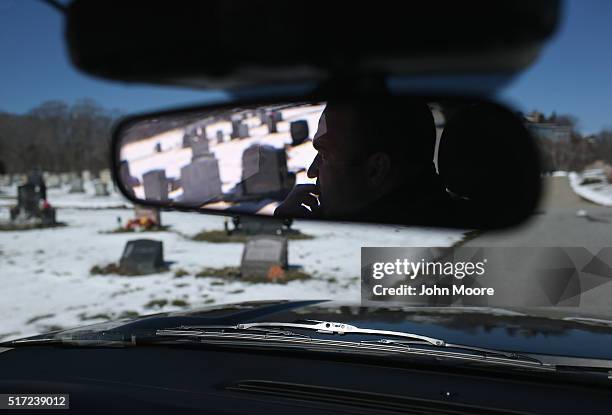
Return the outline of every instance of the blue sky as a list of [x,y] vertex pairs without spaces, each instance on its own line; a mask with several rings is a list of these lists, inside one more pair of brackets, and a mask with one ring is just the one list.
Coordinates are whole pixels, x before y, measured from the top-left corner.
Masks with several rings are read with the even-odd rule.
[[[0,0],[0,111],[23,113],[45,100],[60,99],[70,103],[82,97],[91,97],[106,107],[127,112],[135,112],[219,98],[222,94],[175,88],[144,86],[131,86],[94,79],[78,72],[70,66],[63,44],[61,16],[54,10],[36,0]],[[563,20],[558,34],[548,45],[537,62],[520,76],[500,94],[500,98],[525,111],[536,109],[546,112],[569,113],[579,118],[579,127],[585,133],[592,133],[604,128],[612,128],[612,6],[612,1],[600,0],[573,0],[565,2]]]

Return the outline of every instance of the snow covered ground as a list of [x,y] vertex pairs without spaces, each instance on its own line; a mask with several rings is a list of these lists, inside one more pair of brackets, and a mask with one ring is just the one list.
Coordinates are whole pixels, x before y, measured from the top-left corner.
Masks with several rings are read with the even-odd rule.
[[[171,225],[170,232],[103,234],[117,227],[117,217],[124,222],[133,217],[133,210],[115,207],[129,205],[121,196],[95,197],[91,193],[69,195],[66,189],[51,189],[49,199],[58,209],[58,220],[67,223],[66,227],[16,232],[0,232],[0,339],[9,339],[33,334],[56,327],[68,327],[99,322],[129,314],[143,314],[215,304],[260,299],[299,299],[326,298],[360,301],[360,247],[365,246],[448,246],[462,240],[464,233],[456,230],[296,222],[294,227],[316,238],[309,240],[289,241],[289,261],[291,265],[299,265],[314,277],[310,280],[291,282],[285,285],[229,282],[216,278],[197,278],[192,275],[205,267],[239,266],[244,245],[237,243],[219,244],[193,241],[185,237],[203,230],[219,230],[223,228],[223,217],[175,212],[162,212],[162,224]],[[163,241],[165,261],[175,261],[169,271],[148,276],[128,277],[109,275],[92,276],[89,271],[93,265],[105,265],[119,260],[126,242],[138,238],[148,238]],[[0,201],[0,220],[9,219],[8,206],[14,203],[15,188],[1,188],[5,195]],[[191,274],[178,279],[173,276],[179,267]],[[155,306],[148,304],[155,300],[166,300],[167,305]]]
[[[593,169],[591,170],[587,170],[581,173],[569,172],[569,178],[570,184],[575,193],[581,197],[592,202],[605,206],[612,207],[612,184],[608,183],[603,171],[603,169]],[[581,184],[586,179],[592,179],[594,182],[590,184]]]

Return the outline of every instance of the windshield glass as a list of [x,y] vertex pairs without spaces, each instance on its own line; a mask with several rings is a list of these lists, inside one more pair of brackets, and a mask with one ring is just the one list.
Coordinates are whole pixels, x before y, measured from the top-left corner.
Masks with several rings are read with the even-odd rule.
[[[612,224],[612,118],[607,100],[612,94],[612,62],[605,39],[612,37],[612,30],[594,4],[581,8],[569,1],[560,30],[535,63],[498,94],[497,99],[514,107],[524,126],[535,139],[542,156],[542,199],[535,214],[521,227],[500,231],[287,220],[275,209],[302,208],[303,200],[292,200],[287,194],[296,185],[323,186],[323,200],[330,211],[346,206],[339,200],[360,200],[355,178],[333,175],[325,148],[325,102],[303,103],[284,108],[257,108],[212,120],[211,149],[224,150],[216,194],[228,197],[245,176],[240,153],[250,141],[231,141],[243,132],[262,131],[262,144],[274,133],[274,158],[278,153],[295,176],[273,203],[257,205],[271,219],[204,215],[134,205],[119,193],[109,164],[111,127],[123,116],[193,103],[230,101],[230,95],[222,91],[193,91],[171,87],[128,86],[90,78],[73,70],[63,43],[61,15],[42,2],[8,2],[0,7],[0,91],[0,300],[0,341],[122,319],[122,323],[91,327],[86,330],[144,327],[147,323],[129,323],[137,317],[157,313],[166,328],[227,318],[234,324],[256,318],[269,319],[273,315],[257,314],[258,309],[278,310],[289,300],[328,299],[369,306],[353,321],[354,312],[326,310],[320,320],[345,320],[357,326],[409,331],[485,347],[503,347],[496,339],[500,332],[518,341],[504,344],[521,349],[525,338],[537,338],[537,352],[566,353],[560,342],[548,347],[545,339],[582,338],[583,332],[608,332],[612,323],[612,247]],[[394,261],[405,258],[424,267],[414,274],[422,275],[428,263],[453,264],[449,273],[457,284],[464,272],[477,272],[486,257],[489,275],[464,289],[485,295],[490,287],[498,293],[497,297],[472,295],[459,301],[434,287],[416,287],[425,293],[393,305],[364,295],[391,272],[410,278]],[[155,141],[146,142],[147,157],[141,157],[138,139],[128,137],[124,155],[126,179],[136,195],[145,196],[145,174],[163,173],[166,196],[175,201],[185,196],[186,186],[177,181],[181,169],[190,164],[197,145],[184,142],[202,134],[196,122],[179,134],[164,137],[189,158],[176,161],[174,171],[160,172],[150,161],[167,150]],[[445,127],[453,115],[442,102],[428,102],[435,133],[434,163],[438,158]],[[406,324],[407,307],[443,308],[449,306],[480,308],[467,319],[414,314]],[[293,128],[310,130],[299,144],[291,143],[292,127],[284,118],[293,112],[306,121]],[[519,164],[481,179],[500,194],[505,192],[498,178],[525,167]],[[274,317],[286,322],[324,312],[305,307]],[[211,198],[207,206],[220,210],[236,202]],[[462,199],[461,190],[439,187],[445,198]],[[161,135],[153,119],[142,139]],[[388,298],[404,287],[398,282],[383,287]],[[369,251],[368,247],[406,247],[413,251]],[[487,164],[496,164],[495,146],[485,154]],[[376,305],[385,309],[384,318],[375,318]],[[413,206],[419,202],[404,197],[401,202]],[[592,349],[593,354],[603,358],[603,351]],[[382,223],[386,210],[375,216]],[[435,165],[429,173],[442,174]]]

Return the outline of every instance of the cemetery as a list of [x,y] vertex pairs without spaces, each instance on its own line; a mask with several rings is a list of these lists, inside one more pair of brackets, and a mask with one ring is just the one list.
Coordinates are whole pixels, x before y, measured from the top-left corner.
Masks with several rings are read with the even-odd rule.
[[[14,227],[0,234],[0,259],[3,271],[3,287],[13,293],[11,301],[0,302],[0,313],[6,317],[0,335],[3,339],[81,324],[84,319],[93,323],[121,317],[199,307],[206,305],[262,299],[302,299],[306,297],[338,299],[359,298],[359,254],[361,246],[416,245],[448,246],[462,239],[464,232],[392,228],[382,239],[379,232],[369,232],[367,226],[343,225],[333,229],[315,222],[287,223],[252,221],[247,215],[237,218],[140,209],[118,194],[108,170],[85,172],[42,172],[49,206],[33,203],[32,189],[17,190],[29,180],[25,173],[0,176],[0,223],[11,223],[11,208],[19,206],[18,216],[28,212],[41,224],[26,232],[18,232]],[[189,164],[214,166],[217,160],[219,182],[213,173],[214,188],[209,194],[217,192],[219,183],[224,197],[239,183],[246,179],[245,197],[285,191],[294,173],[296,182],[304,180],[304,170],[314,158],[309,141],[316,128],[316,116],[306,116],[296,109],[269,108],[261,114],[253,110],[239,121],[248,128],[248,137],[233,139],[230,119],[176,136],[176,152]],[[122,163],[121,174],[135,192],[145,191],[159,201],[182,194],[184,184],[180,170],[169,172]],[[54,219],[71,225],[44,229],[40,212],[49,207],[56,209]],[[161,157],[168,153],[168,146],[150,143],[151,154]],[[281,176],[271,174],[264,166],[269,162],[286,166]],[[235,136],[246,135],[247,129],[236,125]],[[32,305],[25,310],[14,306],[24,300]],[[226,165],[221,160],[235,160],[234,164]],[[40,201],[42,189],[34,187]],[[155,242],[136,242],[149,237]],[[196,167],[193,178],[201,174]]]

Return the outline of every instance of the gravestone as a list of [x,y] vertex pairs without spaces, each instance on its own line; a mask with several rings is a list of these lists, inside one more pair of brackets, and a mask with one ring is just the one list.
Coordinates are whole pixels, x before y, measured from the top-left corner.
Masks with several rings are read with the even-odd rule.
[[161,217],[160,210],[157,208],[134,205],[134,211],[135,217],[139,222],[143,219],[154,223],[158,226],[161,226]]
[[274,118],[272,114],[273,113],[267,113],[265,116],[265,123],[267,126],[270,134],[278,132],[277,127],[277,123]]
[[288,174],[286,154],[284,149],[278,149],[271,146],[255,144],[244,150],[242,157],[242,182],[243,190],[245,195],[273,196],[286,193],[292,188],[296,178]]
[[112,185],[113,181],[112,176],[110,169],[104,169],[100,171],[99,176],[100,180],[108,185]]
[[224,142],[224,134],[222,130],[218,130],[216,134],[217,143],[220,144]]
[[108,188],[106,183],[99,179],[97,179],[93,181],[95,196],[101,197],[104,196],[108,196],[109,194]]
[[181,202],[195,205],[200,205],[210,201],[222,195],[221,181],[220,177],[218,160],[212,157],[200,158],[181,168],[181,176],[180,180],[183,191],[181,198]]
[[18,195],[17,199],[18,205],[19,210],[24,213],[26,217],[35,217],[39,216],[40,212],[40,207],[41,199],[40,194],[37,190],[35,184],[26,184],[18,187]]
[[185,130],[183,138],[183,148],[190,147],[192,150],[192,159],[195,159],[201,156],[209,156],[209,145],[207,136],[206,131],[204,126],[193,126]]
[[288,269],[288,241],[286,237],[267,235],[251,236],[247,240],[243,252],[241,264],[241,277],[258,277],[267,278],[272,267],[280,267],[283,269]]
[[60,176],[56,174],[49,173],[46,177],[45,180],[46,184],[48,188],[58,188],[62,184]]
[[238,119],[232,119],[231,123],[232,125],[232,131],[230,136],[232,139],[239,138],[245,138],[249,136],[249,132],[248,125],[242,122],[242,120]]
[[70,188],[69,193],[83,193],[84,191],[83,179],[79,176],[73,176],[70,183]]
[[149,171],[143,174],[143,184],[146,201],[168,201],[168,182],[166,177],[165,170],[158,169]]
[[129,240],[124,249],[120,262],[119,267],[122,273],[137,275],[141,275],[154,273],[162,271],[166,269],[163,254],[163,243],[159,241],[147,239]]
[[88,170],[84,170],[81,175],[82,178],[84,182],[88,182],[92,180],[92,175],[90,171]]
[[309,133],[309,129],[308,124],[306,120],[299,120],[290,123],[290,130],[292,141],[292,145],[296,146],[301,144],[308,139]]

